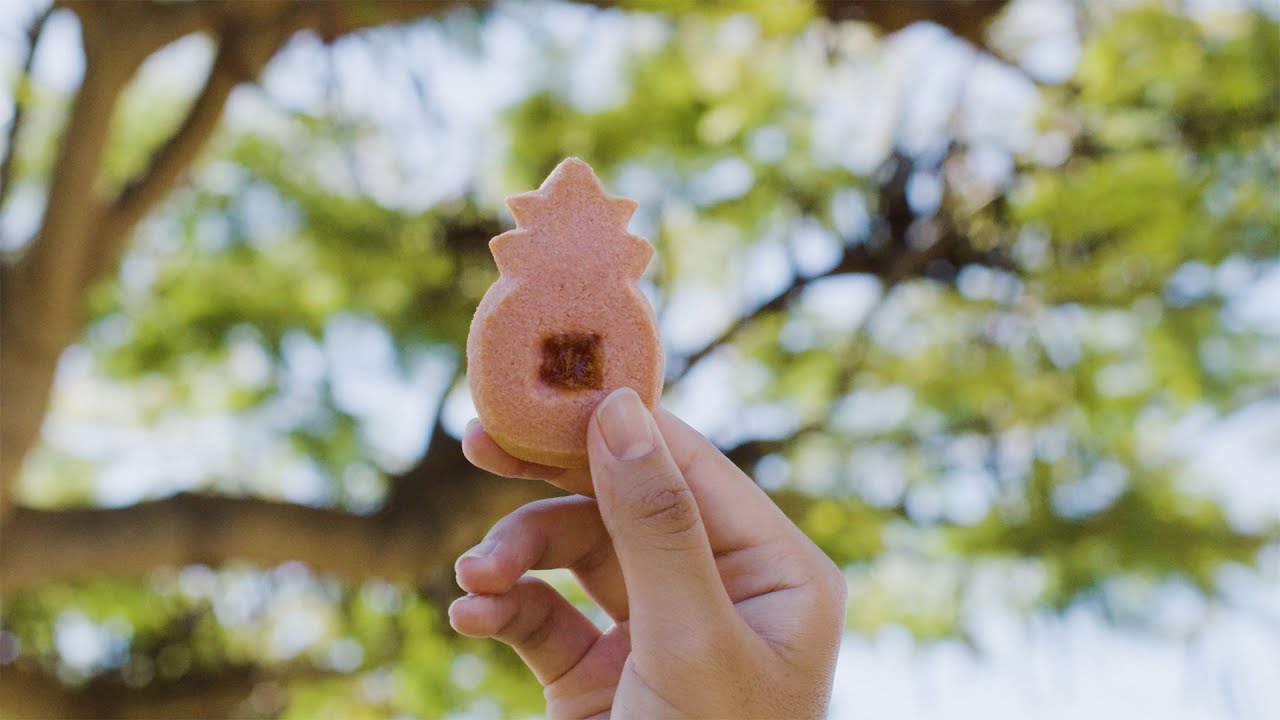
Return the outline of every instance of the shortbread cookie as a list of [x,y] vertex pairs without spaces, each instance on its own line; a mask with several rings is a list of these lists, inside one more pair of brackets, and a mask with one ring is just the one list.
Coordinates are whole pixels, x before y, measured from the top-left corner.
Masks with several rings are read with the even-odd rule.
[[469,385],[481,423],[491,438],[511,455],[532,462],[568,468],[587,466],[586,441],[588,419],[600,400],[618,387],[631,387],[652,410],[660,398],[663,379],[663,355],[653,308],[636,285],[654,251],[646,240],[625,229],[637,206],[634,201],[609,195],[589,165],[574,157],[559,164],[538,190],[507,198],[518,227],[494,238],[489,244],[501,276],[484,296],[473,318],[467,345]]

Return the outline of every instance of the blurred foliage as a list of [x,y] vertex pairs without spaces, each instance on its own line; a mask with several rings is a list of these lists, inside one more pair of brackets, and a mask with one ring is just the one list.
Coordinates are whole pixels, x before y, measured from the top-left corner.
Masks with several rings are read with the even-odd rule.
[[[73,686],[97,672],[116,671],[129,686],[142,687],[153,680],[172,681],[184,675],[216,677],[223,669],[253,663],[287,682],[287,700],[256,708],[246,707],[242,716],[276,715],[282,706],[288,718],[380,717],[408,710],[418,717],[440,717],[448,711],[477,702],[499,702],[509,715],[536,714],[542,703],[541,689],[526,679],[523,664],[490,643],[466,639],[442,630],[439,609],[417,594],[376,580],[352,589],[313,575],[299,565],[286,565],[266,573],[243,567],[216,572],[204,566],[187,567],[178,574],[161,574],[142,584],[107,580],[49,587],[8,604],[5,616],[7,630],[22,639],[24,656]],[[108,636],[109,653],[89,667],[67,663],[57,652],[55,636],[91,627]],[[287,629],[301,618],[311,621],[321,630],[304,648],[291,645]]]
[[[1275,391],[1280,339],[1225,319],[1233,296],[1280,258],[1280,24],[1256,12],[1212,28],[1152,6],[1121,13],[1093,32],[1070,82],[1041,88],[1040,134],[1026,146],[1005,148],[1012,171],[994,182],[974,178],[978,142],[954,124],[943,153],[888,147],[874,171],[827,156],[813,137],[820,104],[855,72],[873,68],[877,42],[812,20],[799,4],[752,1],[718,11],[643,17],[661,27],[660,41],[628,52],[623,100],[607,108],[583,108],[557,80],[572,59],[556,59],[504,115],[501,167],[460,196],[420,209],[400,208],[362,187],[351,158],[384,131],[373,120],[280,108],[271,129],[225,129],[193,178],[143,231],[119,281],[96,289],[86,346],[112,379],[138,387],[147,424],[198,406],[259,423],[273,404],[292,403],[287,419],[267,428],[339,490],[375,455],[359,414],[339,401],[324,366],[306,403],[290,400],[301,381],[298,356],[319,351],[337,318],[353,318],[386,331],[402,372],[427,355],[458,364],[472,310],[495,273],[485,242],[509,221],[494,196],[533,186],[566,154],[587,158],[617,193],[632,188],[643,203],[637,221],[660,250],[650,274],[662,316],[699,310],[684,297],[698,289],[729,299],[730,317],[753,317],[708,359],[725,364],[740,395],[724,401],[744,418],[766,410],[783,418],[778,429],[737,441],[766,448],[754,461],[755,473],[815,542],[850,570],[850,626],[867,631],[897,621],[923,637],[964,633],[967,587],[992,572],[1007,578],[1010,604],[1025,611],[1102,597],[1115,578],[1188,581],[1210,595],[1224,563],[1251,563],[1278,528],[1238,528],[1217,503],[1186,488],[1172,429],[1194,411],[1219,417]],[[287,718],[537,713],[542,695],[509,652],[448,633],[439,599],[379,583],[350,589],[287,566],[269,571],[193,568],[147,582],[51,587],[5,604],[4,625],[29,656],[70,684],[96,673],[203,672],[246,662],[278,669],[288,688]],[[891,174],[904,166],[914,181],[941,184],[936,209],[915,209],[912,228],[949,227],[978,259],[868,281],[875,297],[864,317],[847,298],[833,310],[809,302],[837,261],[800,261],[800,230],[811,233],[832,259],[856,251],[904,255],[929,245],[893,234]],[[109,154],[112,177],[125,177],[176,115],[169,102],[130,104],[123,143]],[[103,665],[69,670],[53,639],[72,612],[121,638]],[[785,262],[796,299],[761,312],[753,265]],[[272,627],[306,607],[322,630],[302,649],[271,648]],[[19,175],[37,175],[51,162],[52,135],[24,148]],[[227,369],[245,347],[267,360],[267,372],[247,381]],[[1045,161],[1036,149],[1058,138],[1070,143],[1066,158]],[[45,477],[76,461],[50,454]],[[636,10],[671,9],[670,3],[635,2]],[[488,18],[464,14],[449,22],[479,25]],[[258,598],[258,605],[236,609],[234,597]],[[340,671],[310,678],[306,667]]]

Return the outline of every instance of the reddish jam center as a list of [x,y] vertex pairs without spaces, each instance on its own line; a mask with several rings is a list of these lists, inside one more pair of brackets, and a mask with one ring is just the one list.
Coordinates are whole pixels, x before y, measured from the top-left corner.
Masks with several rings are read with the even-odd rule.
[[541,380],[550,386],[569,390],[600,389],[603,384],[603,357],[600,345],[600,336],[593,333],[563,333],[545,337],[542,344],[542,361],[540,373]]

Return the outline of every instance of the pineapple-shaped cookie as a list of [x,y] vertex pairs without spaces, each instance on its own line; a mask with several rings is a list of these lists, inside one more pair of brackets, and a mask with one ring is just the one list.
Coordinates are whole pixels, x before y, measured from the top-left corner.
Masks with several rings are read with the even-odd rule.
[[560,163],[538,190],[507,198],[518,227],[494,238],[489,244],[501,276],[484,295],[473,319],[467,345],[469,383],[478,414],[487,433],[508,453],[528,461],[563,467],[585,467],[587,422],[598,402],[617,387],[632,387],[651,409],[658,401],[662,387],[663,359],[654,311],[636,284],[654,252],[646,240],[625,230],[637,206],[634,201],[609,195],[589,165],[574,157]]

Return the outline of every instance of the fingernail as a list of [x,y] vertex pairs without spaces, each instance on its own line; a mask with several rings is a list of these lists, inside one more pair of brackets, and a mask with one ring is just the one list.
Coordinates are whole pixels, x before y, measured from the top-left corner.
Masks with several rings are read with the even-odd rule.
[[479,418],[472,418],[466,425],[464,429],[464,435],[470,432],[474,427],[478,427],[480,424]]
[[597,411],[597,417],[605,443],[615,458],[624,461],[634,460],[647,454],[654,448],[654,439],[651,427],[651,416],[636,393],[629,388],[621,388],[608,396],[601,404]]
[[469,558],[483,558],[491,554],[498,544],[494,541],[487,539],[462,554],[455,563],[455,568],[463,560]]

